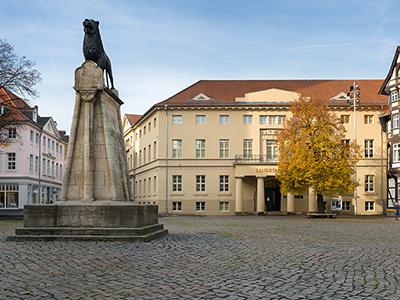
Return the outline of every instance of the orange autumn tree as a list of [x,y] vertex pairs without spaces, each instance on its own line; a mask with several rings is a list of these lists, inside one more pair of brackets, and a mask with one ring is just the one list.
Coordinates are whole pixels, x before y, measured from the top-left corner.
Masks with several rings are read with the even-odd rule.
[[299,100],[295,101],[290,110],[293,116],[285,122],[283,129],[277,133],[279,149],[279,155],[278,170],[276,178],[281,181],[281,192],[285,194],[289,192],[296,194],[305,192],[312,187],[317,195],[318,212],[323,214],[323,194],[330,197],[342,194],[351,194],[357,184],[351,179],[355,172],[354,165],[361,157],[360,147],[353,141],[349,144],[343,142],[346,130],[339,120],[323,101],[319,101],[313,97],[306,98],[300,95]]

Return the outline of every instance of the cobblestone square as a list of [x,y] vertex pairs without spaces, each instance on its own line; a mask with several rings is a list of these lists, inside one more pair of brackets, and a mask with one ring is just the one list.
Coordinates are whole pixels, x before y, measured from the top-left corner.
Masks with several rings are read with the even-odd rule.
[[22,222],[0,221],[0,299],[248,299],[400,299],[399,279],[400,275],[400,221],[384,217],[346,217],[334,219],[308,219],[303,216],[233,216],[221,217],[167,216],[159,219],[169,231],[169,235],[147,243],[67,242],[32,242],[26,243],[6,242],[6,236],[14,233],[14,229],[22,226]]

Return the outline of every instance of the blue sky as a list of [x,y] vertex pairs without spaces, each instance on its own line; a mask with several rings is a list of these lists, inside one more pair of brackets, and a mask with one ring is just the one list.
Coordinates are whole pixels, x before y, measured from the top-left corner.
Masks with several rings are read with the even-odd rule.
[[36,86],[41,96],[30,103],[38,105],[40,116],[52,116],[58,123],[59,129],[66,129],[69,133],[75,96],[73,88],[74,70],[84,62],[82,51],[83,31],[82,21],[86,18],[99,20],[104,47],[112,63],[115,85],[123,102],[122,113],[142,114],[154,104],[167,98],[201,79],[383,79],[387,75],[396,47],[400,44],[399,22],[400,1],[390,0],[371,1],[339,0],[322,1],[306,0],[242,0],[149,0],[145,1],[129,0],[67,0],[0,0],[0,38],[12,44],[18,54],[36,62],[36,67],[42,74],[43,83]]

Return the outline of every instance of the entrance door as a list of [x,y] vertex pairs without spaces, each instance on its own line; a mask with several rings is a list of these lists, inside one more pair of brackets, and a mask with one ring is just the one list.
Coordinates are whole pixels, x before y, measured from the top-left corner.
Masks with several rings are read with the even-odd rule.
[[273,180],[269,181],[265,181],[265,207],[266,211],[280,211],[281,207],[281,195],[279,187],[279,181]]

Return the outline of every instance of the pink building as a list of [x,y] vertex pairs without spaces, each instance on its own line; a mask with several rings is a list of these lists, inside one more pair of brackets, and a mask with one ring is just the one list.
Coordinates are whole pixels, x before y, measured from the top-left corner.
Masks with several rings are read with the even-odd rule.
[[24,204],[43,203],[54,203],[58,199],[61,188],[68,138],[63,131],[58,131],[55,122],[52,117],[39,117],[38,112],[38,106],[31,107],[24,101],[9,91],[1,89],[0,94],[0,180],[0,215],[18,215],[23,213]]

